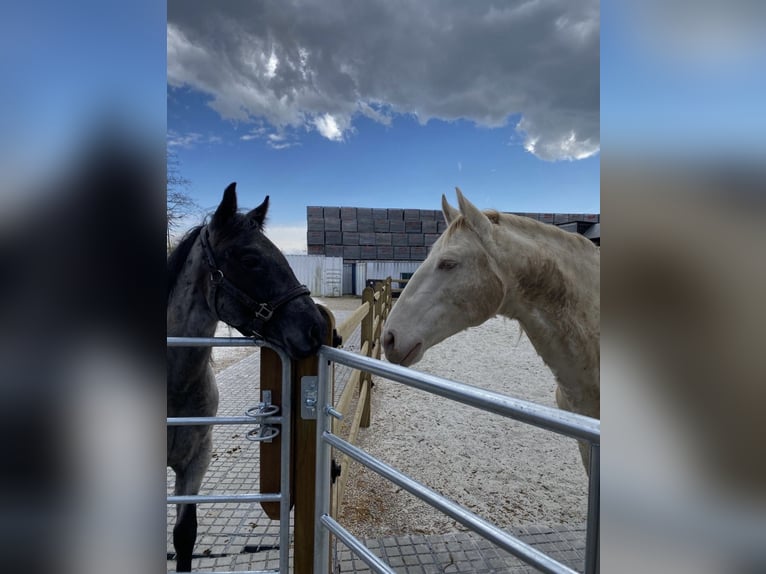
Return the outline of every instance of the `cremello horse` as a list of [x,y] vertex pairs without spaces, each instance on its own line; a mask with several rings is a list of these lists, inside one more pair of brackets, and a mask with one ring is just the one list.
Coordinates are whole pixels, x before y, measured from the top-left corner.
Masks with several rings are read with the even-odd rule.
[[[442,195],[442,208],[449,227],[432,247],[429,255],[410,280],[390,314],[382,337],[387,360],[408,366],[420,360],[428,348],[469,327],[476,326],[497,315],[517,319],[539,354],[557,379],[556,400],[559,408],[600,419],[600,250],[583,237],[528,218],[491,211],[481,212],[457,190],[459,212]],[[589,453],[587,445],[580,443],[583,462],[588,471]]]

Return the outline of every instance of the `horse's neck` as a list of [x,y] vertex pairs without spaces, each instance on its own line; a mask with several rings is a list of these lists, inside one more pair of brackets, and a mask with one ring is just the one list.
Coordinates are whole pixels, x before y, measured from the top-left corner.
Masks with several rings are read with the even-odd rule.
[[[520,264],[519,251],[513,248],[494,255],[499,259],[498,268],[505,274],[506,296],[498,313],[520,322],[537,352],[551,369],[566,393],[575,401],[586,400],[594,394],[598,397],[600,316],[599,311],[599,268],[597,252],[574,245],[558,246],[550,242],[541,241],[525,244],[530,251]],[[531,280],[536,283],[535,294],[525,293],[519,286],[519,274],[530,270],[519,265],[536,265],[545,262],[541,273]]]
[[[186,266],[179,276],[173,293],[169,299],[167,309],[167,336],[202,337],[214,337],[218,320],[209,307],[202,286],[206,278],[200,266],[192,263]],[[211,347],[180,347],[168,349],[169,357],[173,357],[168,362],[168,388],[178,385],[183,387],[191,381],[200,380],[209,367]]]

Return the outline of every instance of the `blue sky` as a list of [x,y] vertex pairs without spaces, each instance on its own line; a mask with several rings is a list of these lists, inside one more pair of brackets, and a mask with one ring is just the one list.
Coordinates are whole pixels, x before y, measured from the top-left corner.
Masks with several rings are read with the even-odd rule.
[[289,252],[305,249],[306,205],[328,205],[438,209],[442,192],[453,200],[455,185],[480,207],[508,211],[599,212],[599,135],[598,2],[554,2],[497,8],[492,3],[452,4],[420,2],[417,10],[403,10],[378,0],[349,11],[347,2],[251,3],[209,4],[168,2],[168,145],[177,158],[181,174],[190,181],[189,193],[206,211],[215,207],[226,184],[237,181],[241,206],[256,206],[267,193],[272,199],[267,231],[278,245]]
[[70,164],[86,138],[105,121],[120,125],[129,135],[161,141],[165,131],[166,37],[166,3],[153,0],[137,0],[122,4],[117,10],[112,3],[93,0],[78,0],[67,3],[43,1],[5,3],[0,21],[0,67],[3,79],[0,90],[0,187],[14,187],[45,179],[48,171]]
[[306,218],[305,205],[336,205],[438,209],[442,192],[452,198],[455,185],[481,206],[517,211],[598,212],[599,155],[582,160],[550,162],[538,158],[524,149],[513,127],[485,128],[464,120],[448,122],[435,119],[421,126],[413,116],[399,115],[387,127],[362,116],[354,119],[354,131],[342,142],[331,141],[316,132],[299,133],[290,148],[274,150],[266,139],[247,139],[250,126],[222,118],[206,104],[207,96],[186,88],[170,89],[168,99],[169,146],[179,159],[181,171],[191,182],[189,191],[203,208],[214,208],[229,181],[237,181],[241,201],[252,206],[266,194],[272,196],[271,221],[301,223]]
[[633,160],[637,155],[659,158],[687,159],[705,157],[720,161],[724,157],[733,157],[739,160],[757,157],[760,164],[766,145],[766,114],[762,113],[766,89],[766,37],[763,33],[764,15],[763,3],[738,0],[727,2],[712,0],[701,6],[681,0],[647,0],[639,3],[605,2],[601,9],[601,116],[602,134],[610,159],[619,155]]

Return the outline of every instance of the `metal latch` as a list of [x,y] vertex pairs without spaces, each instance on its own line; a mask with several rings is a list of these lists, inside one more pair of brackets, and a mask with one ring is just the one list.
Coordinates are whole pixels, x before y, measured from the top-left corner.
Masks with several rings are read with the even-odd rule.
[[301,379],[301,417],[305,420],[317,420],[318,383],[318,376],[303,376]]
[[280,429],[276,426],[265,422],[266,418],[276,415],[280,410],[278,406],[271,403],[271,390],[264,390],[262,393],[262,400],[257,406],[247,409],[246,416],[253,418],[258,425],[246,433],[245,439],[256,442],[270,442],[280,434]]

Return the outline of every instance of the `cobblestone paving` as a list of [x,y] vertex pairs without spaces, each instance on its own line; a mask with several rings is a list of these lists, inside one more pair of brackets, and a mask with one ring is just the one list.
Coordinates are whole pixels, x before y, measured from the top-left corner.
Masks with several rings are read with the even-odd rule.
[[[390,537],[366,540],[364,544],[399,573],[406,574],[488,574],[492,573],[523,574],[540,572],[473,533],[459,532],[442,535],[419,535]],[[562,526],[554,528],[545,527],[541,528],[533,527],[514,529],[512,533],[537,549],[577,571],[584,570],[585,528]],[[366,573],[372,571],[358,558],[353,556],[349,550],[341,546],[336,554],[338,573]]]
[[[258,503],[198,504],[198,534],[192,569],[202,571],[255,570],[270,570],[279,568],[279,523],[268,518]],[[365,544],[397,571],[404,574],[523,573],[536,571],[474,534],[458,532],[444,535],[390,537],[364,540]],[[252,427],[244,426],[217,426],[214,431],[214,452],[212,461],[201,490],[201,494],[242,494],[259,492],[259,444],[245,440],[245,433]],[[259,382],[260,353],[257,352],[221,372],[217,378],[220,394],[219,416],[238,416],[260,401]],[[578,571],[583,571],[585,539],[585,525],[581,527],[539,528],[530,527],[511,531],[525,541]],[[367,566],[339,542],[334,550],[335,572],[344,573],[370,572]],[[175,522],[175,507],[167,506],[167,570],[175,571],[172,529]],[[337,398],[351,373],[351,368],[338,365],[335,372]],[[344,349],[359,351],[359,328],[344,344]],[[173,471],[167,470],[167,493],[172,494],[174,478]],[[337,311],[336,320],[339,325],[351,312]]]

